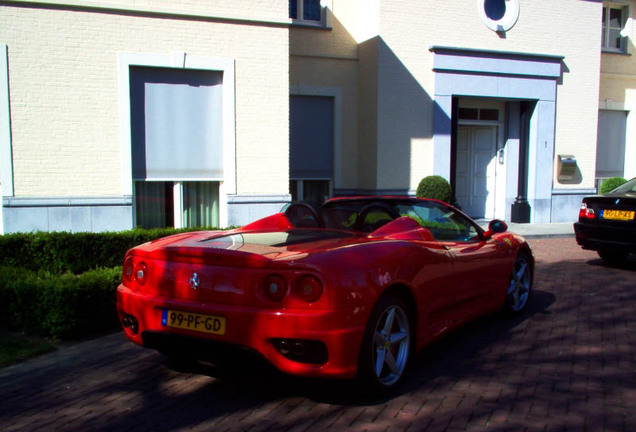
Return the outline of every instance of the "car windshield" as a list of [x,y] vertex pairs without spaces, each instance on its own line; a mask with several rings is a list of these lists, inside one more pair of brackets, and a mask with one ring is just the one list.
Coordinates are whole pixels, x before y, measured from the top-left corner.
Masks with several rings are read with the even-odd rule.
[[446,241],[468,241],[478,237],[478,232],[475,224],[467,218],[450,207],[445,206],[433,201],[421,201],[423,202],[412,203],[397,206],[401,216],[409,216],[416,220],[423,227],[429,229],[435,240]]
[[636,178],[633,178],[622,185],[618,187],[611,191],[611,193],[619,193],[632,194],[636,194]]
[[435,240],[446,241],[468,241],[479,237],[478,229],[475,223],[451,207],[435,201],[415,200],[386,199],[377,201],[369,200],[346,200],[329,203],[321,209],[321,215],[327,228],[351,231],[371,232],[398,217],[405,216],[412,217],[421,227],[429,229]]

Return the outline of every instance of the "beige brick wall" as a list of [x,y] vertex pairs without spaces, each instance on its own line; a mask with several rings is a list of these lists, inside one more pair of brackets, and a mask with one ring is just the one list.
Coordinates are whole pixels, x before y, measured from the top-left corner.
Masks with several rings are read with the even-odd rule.
[[[333,0],[333,30],[286,28],[288,1],[203,1],[113,0],[106,2],[83,0],[67,0],[63,3],[90,7],[46,9],[16,5],[0,6],[0,42],[8,45],[9,57],[15,193],[19,196],[81,196],[120,195],[121,191],[121,154],[117,64],[118,52],[165,54],[181,50],[192,56],[232,58],[236,60],[236,175],[238,194],[279,194],[287,192],[288,152],[288,100],[290,88],[320,91],[339,88],[342,102],[338,184],[340,188],[373,187],[379,175],[379,187],[393,187],[390,172],[404,172],[403,157],[396,157],[387,145],[381,146],[376,166],[374,154],[366,154],[368,142],[363,136],[371,126],[362,123],[359,103],[372,89],[359,88],[368,75],[360,69],[358,44],[378,30],[387,49],[378,61],[399,61],[402,66],[400,79],[407,80],[417,96],[415,105],[408,107],[410,93],[403,96],[409,116],[382,116],[381,122],[410,123],[417,132],[408,145],[408,178],[412,190],[422,177],[431,173],[434,77],[429,46],[436,45],[506,51],[516,51],[565,56],[563,82],[558,85],[555,154],[575,153],[583,174],[583,184],[560,187],[592,187],[594,174],[596,129],[599,92],[600,3],[575,0],[561,0],[557,9],[552,0],[522,0],[519,22],[501,39],[481,22],[475,0],[452,6],[445,0]],[[633,80],[628,90],[605,83],[600,96],[631,92]],[[369,22],[369,17],[358,12],[367,5],[378,12],[377,22]],[[165,15],[144,17],[128,12],[150,10]],[[104,13],[99,7],[124,8],[127,12]],[[184,13],[200,18],[183,20]],[[620,66],[629,72],[631,64]]]
[[[288,147],[288,30],[283,22],[287,21],[287,1],[257,2],[244,0],[229,2],[185,1],[129,1],[109,2],[139,9],[151,6],[156,9],[179,7],[188,12],[205,14],[199,19],[184,20],[177,16],[166,15],[146,17],[124,13],[103,13],[98,9],[40,9],[36,7],[22,7],[18,4],[0,7],[0,41],[8,46],[15,196],[97,196],[121,194],[121,154],[117,65],[119,52],[163,54],[181,51],[193,56],[236,59],[236,124],[237,192],[241,194],[264,193],[276,194],[287,193]],[[273,20],[274,24],[209,18],[215,14],[229,16],[244,15],[246,19]],[[86,4],[104,2],[80,2]]]
[[288,21],[288,2],[284,0],[261,1],[245,0],[229,0],[215,1],[205,0],[109,0],[105,1],[93,0],[81,0],[82,4],[106,5],[112,5],[125,8],[145,10],[164,11],[168,10],[199,15],[206,15],[220,17],[232,17],[242,19],[270,21]]
[[290,32],[290,67],[289,71],[291,91],[319,95],[339,95],[342,111],[335,113],[342,127],[340,131],[336,131],[336,153],[335,158],[338,162],[335,167],[336,188],[358,188],[358,178],[357,169],[359,158],[357,146],[358,138],[357,124],[358,88],[358,47],[356,42],[339,18],[339,14],[346,2],[335,0],[333,4],[332,30],[309,28],[293,27]]
[[[624,177],[628,179],[636,177],[636,73],[632,74],[626,73],[608,73],[605,72],[601,74],[600,96],[599,108],[604,109],[626,111],[628,112],[626,129]],[[631,57],[627,57],[623,60],[630,63]],[[604,55],[603,60],[605,63],[605,58],[610,55]]]
[[[636,50],[634,39],[633,23],[628,41],[630,55],[607,53],[602,54],[600,87],[599,100],[601,109],[612,109],[628,111],[626,138],[625,177],[629,179],[636,176],[636,58],[634,54]],[[632,21],[636,16],[636,11],[632,2],[631,9]]]

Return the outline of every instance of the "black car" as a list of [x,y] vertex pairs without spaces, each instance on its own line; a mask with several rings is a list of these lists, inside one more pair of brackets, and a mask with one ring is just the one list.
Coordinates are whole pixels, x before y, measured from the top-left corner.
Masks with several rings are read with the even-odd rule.
[[584,198],[580,207],[578,223],[573,223],[577,242],[584,249],[595,250],[604,261],[614,264],[618,264],[626,261],[630,253],[636,253],[636,177],[627,182],[608,193]]

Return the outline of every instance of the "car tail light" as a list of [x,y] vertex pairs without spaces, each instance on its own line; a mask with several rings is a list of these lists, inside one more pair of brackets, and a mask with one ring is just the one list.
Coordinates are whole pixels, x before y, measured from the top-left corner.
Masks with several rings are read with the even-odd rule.
[[142,261],[137,264],[134,268],[134,277],[137,282],[141,285],[145,285],[147,281],[148,277],[148,269],[146,263]]
[[133,279],[134,267],[132,258],[127,258],[124,263],[123,268],[123,279],[128,282],[131,282]]
[[579,219],[595,219],[595,212],[593,208],[588,208],[588,207],[586,203],[582,203],[580,208],[579,215]]
[[266,277],[264,283],[264,293],[266,297],[270,300],[275,301],[281,301],[285,296],[287,291],[285,279],[281,276],[277,274],[273,274]]
[[323,291],[323,287],[321,281],[317,277],[310,275],[306,275],[301,278],[298,282],[296,286],[296,291],[299,297],[308,303],[312,303],[318,300],[321,296]]

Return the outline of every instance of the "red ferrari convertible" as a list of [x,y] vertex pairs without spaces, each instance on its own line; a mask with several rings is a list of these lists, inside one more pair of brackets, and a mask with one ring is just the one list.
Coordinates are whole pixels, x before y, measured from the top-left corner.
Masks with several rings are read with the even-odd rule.
[[414,352],[461,324],[499,309],[518,314],[525,309],[532,289],[534,261],[531,249],[523,237],[508,232],[505,222],[493,220],[486,231],[458,210],[440,201],[403,197],[332,198],[319,208],[303,203],[293,203],[284,211],[231,231],[194,232],[167,237],[131,249],[125,257],[122,282],[117,291],[117,309],[127,337],[134,342],[173,355],[203,355],[239,347],[254,351],[284,373],[313,377],[358,378],[378,391],[390,390],[403,380],[407,365]]

